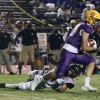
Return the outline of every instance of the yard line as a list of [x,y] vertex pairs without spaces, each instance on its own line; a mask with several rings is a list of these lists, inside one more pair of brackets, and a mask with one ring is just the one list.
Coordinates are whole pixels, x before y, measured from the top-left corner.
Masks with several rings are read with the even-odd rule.
[[58,100],[53,98],[48,99],[50,98],[41,98],[40,96],[40,98],[36,96],[32,96],[20,95],[21,96],[17,95],[5,94],[1,94],[0,92],[0,96],[2,96],[6,97],[4,96],[9,97],[15,97],[25,99],[23,98],[27,99],[25,98],[29,99],[42,100]]

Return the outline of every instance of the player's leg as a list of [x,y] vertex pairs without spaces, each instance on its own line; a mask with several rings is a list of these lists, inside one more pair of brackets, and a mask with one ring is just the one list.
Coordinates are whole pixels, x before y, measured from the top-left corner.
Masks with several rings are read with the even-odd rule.
[[50,79],[53,79],[62,77],[65,73],[68,68],[69,65],[72,59],[73,60],[75,58],[75,54],[68,51],[64,49],[63,49],[61,53],[61,56],[59,64],[56,71],[52,72],[53,71],[46,73],[48,74],[42,75],[44,76],[38,75],[37,74],[34,78],[34,82],[33,80],[31,87],[31,90],[34,91],[36,87],[41,81],[46,80],[46,81]]
[[19,72],[20,75],[22,72],[22,67],[26,62],[28,58],[27,49],[24,45],[21,52],[21,57],[20,61],[18,65],[18,69],[17,69]]
[[18,64],[20,61],[20,56],[21,52],[17,51],[16,52],[16,57],[15,55],[16,59],[15,65],[19,65]]
[[31,81],[27,82],[19,83],[18,85],[20,90],[21,89],[30,89],[31,85]]
[[76,60],[78,63],[82,63],[87,65],[86,71],[85,74],[84,83],[82,89],[84,91],[96,91],[97,89],[92,87],[90,84],[90,78],[92,75],[95,65],[95,61],[90,55],[86,54],[81,54],[83,55],[77,55]]
[[18,88],[18,84],[12,84],[0,83],[0,88],[16,88],[17,89]]
[[4,83],[0,83],[0,88],[6,88],[19,89],[30,89],[30,87],[31,81],[27,82],[24,82],[16,84],[10,84]]
[[9,60],[9,56],[7,50],[8,49],[6,49],[2,51],[2,58],[3,58],[5,65],[6,63],[6,67],[7,71],[11,74],[14,74],[12,70],[11,65]]
[[38,85],[40,83],[45,80],[45,81],[51,79],[49,78],[53,79],[57,78],[56,77],[55,71],[53,70],[49,72],[43,76],[44,75],[38,75],[40,74],[35,75],[34,79],[31,84],[31,89],[33,92]]
[[31,71],[35,69],[36,69],[34,65],[34,45],[28,46],[28,47],[27,51],[28,49],[30,59]]

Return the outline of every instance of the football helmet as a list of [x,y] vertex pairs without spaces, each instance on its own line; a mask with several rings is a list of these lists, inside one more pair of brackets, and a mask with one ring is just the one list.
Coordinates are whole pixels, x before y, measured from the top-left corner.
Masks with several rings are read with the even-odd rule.
[[34,65],[35,69],[39,69],[41,67],[42,63],[42,61],[38,58],[36,58],[34,62]]
[[98,11],[94,10],[90,10],[88,11],[87,11],[85,15],[85,19],[88,23],[92,25],[95,24],[96,19],[97,20],[100,20],[100,13]]
[[82,69],[80,65],[76,64],[71,64],[68,69],[68,71],[64,74],[67,76],[71,76],[69,77],[74,78],[80,76],[80,75],[82,71]]
[[77,20],[73,19],[69,22],[72,24],[77,24]]
[[72,28],[74,28],[78,22],[76,21],[78,20],[72,19],[70,22]]

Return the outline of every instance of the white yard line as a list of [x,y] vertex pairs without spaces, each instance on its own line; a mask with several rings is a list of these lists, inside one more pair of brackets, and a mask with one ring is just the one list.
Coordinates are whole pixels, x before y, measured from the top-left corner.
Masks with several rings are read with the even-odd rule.
[[35,96],[31,96],[21,95],[20,96],[18,95],[6,94],[1,94],[0,92],[0,96],[9,97],[10,97],[22,98],[22,100],[25,98],[26,100],[26,98],[28,99],[41,100],[58,100],[56,99],[52,98],[48,99],[50,98],[44,98],[38,97],[34,95]]

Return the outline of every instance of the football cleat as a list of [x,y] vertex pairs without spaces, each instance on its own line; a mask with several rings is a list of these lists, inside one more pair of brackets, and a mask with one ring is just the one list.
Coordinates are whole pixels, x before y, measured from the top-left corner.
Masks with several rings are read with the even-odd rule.
[[43,78],[43,76],[41,75],[35,75],[34,79],[31,84],[31,90],[34,91],[39,83],[42,82]]
[[87,92],[93,92],[97,91],[97,89],[89,85],[90,86],[85,87],[85,86],[82,87],[82,91]]

